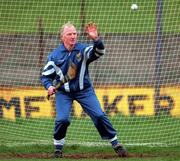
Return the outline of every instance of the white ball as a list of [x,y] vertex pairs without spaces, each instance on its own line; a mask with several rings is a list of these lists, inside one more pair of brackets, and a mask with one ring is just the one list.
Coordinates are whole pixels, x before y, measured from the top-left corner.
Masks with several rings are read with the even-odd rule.
[[137,10],[138,8],[137,4],[132,4],[131,7],[132,10]]

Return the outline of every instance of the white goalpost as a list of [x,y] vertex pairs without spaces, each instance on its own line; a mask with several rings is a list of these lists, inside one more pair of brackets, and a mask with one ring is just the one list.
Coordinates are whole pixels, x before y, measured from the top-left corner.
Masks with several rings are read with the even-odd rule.
[[[46,0],[42,1],[32,0],[1,0],[0,11],[0,145],[12,146],[34,144],[52,144],[55,113],[55,107],[54,96],[50,100],[46,100],[46,92],[40,82],[40,75],[44,64],[49,53],[59,45],[59,30],[60,26],[69,21],[75,24],[78,30],[79,41],[85,43],[91,43],[84,33],[84,27],[86,23],[93,22],[97,24],[100,35],[104,42],[106,49],[105,55],[90,65],[89,70],[92,82],[99,100],[104,111],[106,112],[115,128],[122,143],[128,146],[138,145],[153,146],[173,146],[180,145],[180,63],[180,19],[179,21],[180,13],[178,0],[150,0],[146,2],[143,0],[138,0],[134,2],[131,0],[115,0],[111,1],[91,0]],[[73,102],[71,117],[71,123],[67,133],[67,144],[78,144],[98,146],[109,144],[106,142],[102,141],[91,120],[82,109],[77,102]]]

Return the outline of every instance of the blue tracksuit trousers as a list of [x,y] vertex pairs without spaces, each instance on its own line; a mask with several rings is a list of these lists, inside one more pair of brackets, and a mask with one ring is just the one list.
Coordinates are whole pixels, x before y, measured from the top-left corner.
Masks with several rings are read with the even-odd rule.
[[69,126],[70,122],[70,114],[73,101],[74,100],[76,100],[81,105],[83,109],[91,118],[100,135],[102,139],[106,139],[110,140],[115,137],[116,137],[116,132],[109,120],[107,116],[102,110],[100,104],[96,95],[93,88],[91,87],[88,88],[78,92],[74,92],[68,93],[69,92],[59,91],[57,92],[55,97],[56,101],[56,118],[54,132],[54,139],[56,140],[60,140],[64,138],[65,138],[66,134],[67,127]]

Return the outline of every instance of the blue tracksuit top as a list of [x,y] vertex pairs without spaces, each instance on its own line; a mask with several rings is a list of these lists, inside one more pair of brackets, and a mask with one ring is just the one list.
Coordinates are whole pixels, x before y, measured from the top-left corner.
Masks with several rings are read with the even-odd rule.
[[97,59],[105,53],[105,50],[104,45],[101,39],[100,39],[96,41],[94,41],[92,45],[77,43],[76,44],[73,50],[70,52],[65,48],[63,43],[62,43],[55,49],[50,53],[48,57],[47,62],[44,67],[41,77],[41,81],[44,87],[47,89],[51,86],[54,85],[62,80],[66,74],[68,69],[69,63],[72,62],[77,66],[77,73],[76,77],[63,85],[58,89],[64,91],[69,92],[73,92],[80,91],[91,86],[92,86],[91,79],[90,81],[88,70],[88,65],[92,62]]

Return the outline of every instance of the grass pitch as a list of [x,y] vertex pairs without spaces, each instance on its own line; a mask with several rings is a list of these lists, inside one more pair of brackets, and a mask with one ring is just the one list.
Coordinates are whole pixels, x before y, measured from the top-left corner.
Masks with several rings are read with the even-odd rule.
[[[47,0],[20,0],[16,1],[8,0],[1,0],[0,11],[0,32],[5,33],[31,33],[37,32],[38,20],[41,19],[43,20],[43,27],[45,32],[57,33],[59,30],[59,26],[68,21],[72,21],[79,29],[83,20],[86,23],[90,21],[97,23],[101,33],[147,33],[156,31],[156,1],[152,0],[145,1],[141,0],[135,1],[138,6],[138,10],[135,11],[131,10],[132,0],[121,0],[123,1],[115,0],[111,1],[107,0],[102,1],[100,0],[95,0],[85,1],[84,9],[82,12],[81,1],[63,0],[64,1],[55,0],[51,1]],[[180,28],[178,27],[180,23],[179,16],[180,18],[180,12],[178,2],[178,0],[163,0],[163,13],[162,17],[163,29],[164,32],[175,33],[180,33]],[[80,19],[84,16],[84,20]]]

